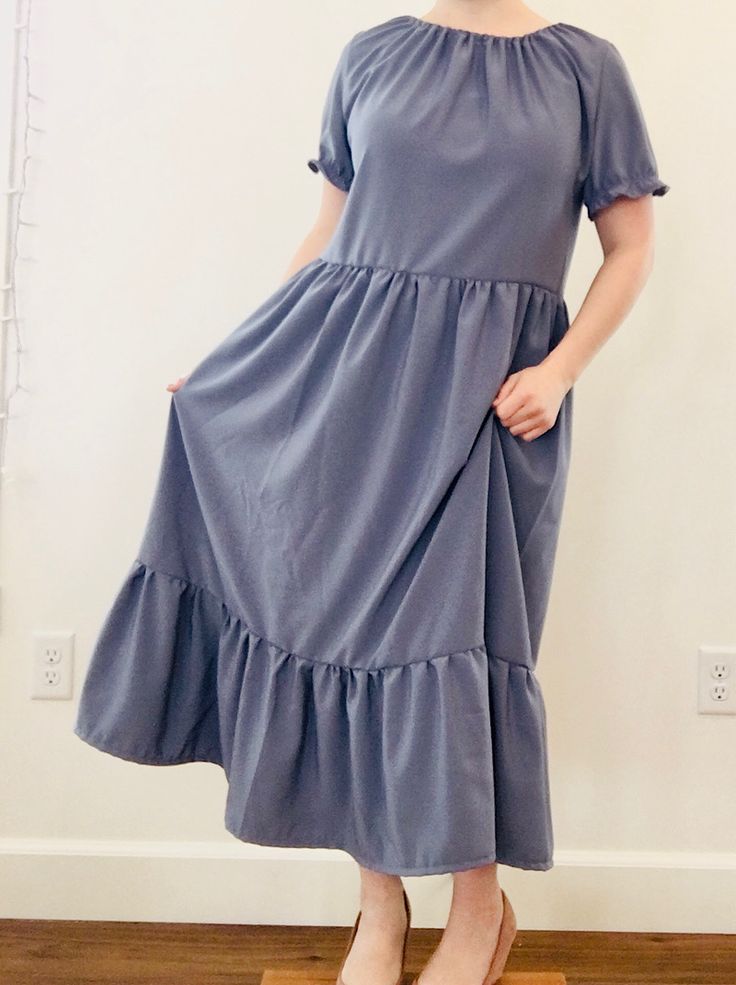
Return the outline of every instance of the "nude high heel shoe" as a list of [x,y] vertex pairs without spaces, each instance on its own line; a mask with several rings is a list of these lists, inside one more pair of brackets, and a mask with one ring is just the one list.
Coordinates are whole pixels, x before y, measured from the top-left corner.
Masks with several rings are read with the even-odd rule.
[[[405,910],[407,921],[403,942],[401,962],[401,969],[395,985],[401,985],[404,973],[404,969],[408,938],[411,922],[411,908],[409,900],[405,890],[402,890]],[[361,916],[361,912],[359,911],[352,930],[349,941],[345,950],[338,974],[337,978],[336,985],[345,985],[342,975],[343,968],[351,947],[356,936]]]
[[[501,921],[496,945],[487,974],[481,985],[494,985],[502,975],[512,945],[516,935],[517,927],[515,914],[508,898],[502,888],[501,892],[503,908]],[[411,985],[418,985],[418,979],[416,976],[412,981]]]
[[517,925],[514,911],[508,898],[502,888],[503,912],[498,939],[491,964],[482,985],[494,985],[502,975],[517,931]]

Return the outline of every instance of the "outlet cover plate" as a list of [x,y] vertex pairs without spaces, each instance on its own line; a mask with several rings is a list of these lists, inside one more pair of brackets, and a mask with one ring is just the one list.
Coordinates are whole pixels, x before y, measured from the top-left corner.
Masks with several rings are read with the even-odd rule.
[[74,634],[70,632],[33,632],[32,676],[31,685],[31,699],[68,699],[72,697],[73,666],[73,648]]
[[736,646],[700,645],[698,652],[698,713],[703,714],[728,715],[736,715]]

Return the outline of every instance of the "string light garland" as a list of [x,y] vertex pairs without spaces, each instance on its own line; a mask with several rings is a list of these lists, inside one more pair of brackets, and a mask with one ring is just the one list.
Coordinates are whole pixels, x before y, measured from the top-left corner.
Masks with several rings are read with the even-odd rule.
[[[10,482],[10,474],[5,464],[8,432],[12,403],[19,391],[29,392],[22,379],[22,355],[24,351],[20,330],[17,279],[19,261],[23,259],[19,248],[21,227],[32,225],[24,220],[22,213],[23,199],[27,184],[27,168],[32,155],[29,150],[31,131],[42,133],[42,129],[31,123],[31,101],[41,99],[31,89],[29,50],[30,46],[31,0],[16,0],[13,53],[7,186],[4,192],[6,196],[3,276],[1,285],[0,344],[0,479],[4,483]],[[18,130],[19,102],[23,111],[22,132],[18,149]],[[13,345],[9,355],[11,338]]]

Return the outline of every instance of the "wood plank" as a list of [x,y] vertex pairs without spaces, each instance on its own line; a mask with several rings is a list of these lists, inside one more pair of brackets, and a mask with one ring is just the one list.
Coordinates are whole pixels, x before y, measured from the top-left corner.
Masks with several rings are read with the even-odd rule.
[[[336,973],[328,975],[324,973],[299,970],[276,970],[266,969],[260,985],[334,985]],[[497,981],[496,985],[566,985],[566,979],[564,975],[558,972],[506,972]],[[408,973],[404,976],[402,985],[409,982],[411,979]]]
[[[319,982],[333,985],[351,927],[312,926],[130,922],[55,920],[0,919],[0,984],[5,985],[218,985],[261,985],[264,968],[302,969]],[[567,977],[558,979],[576,985],[736,985],[736,934],[588,932],[576,931],[542,931],[521,929],[514,943],[501,985],[517,985],[541,969],[554,969]],[[440,941],[440,928],[412,928],[403,985],[408,985]]]

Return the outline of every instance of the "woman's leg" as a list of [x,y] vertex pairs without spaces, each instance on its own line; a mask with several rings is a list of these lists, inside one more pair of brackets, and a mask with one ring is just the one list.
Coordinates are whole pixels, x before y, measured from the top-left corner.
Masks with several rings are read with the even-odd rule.
[[361,916],[357,933],[346,959],[342,972],[345,985],[376,985],[380,983],[391,985],[397,981],[401,967],[401,959],[406,922],[403,895],[403,884],[399,876],[382,873],[359,866],[361,882],[360,891],[360,904]]
[[475,985],[481,985],[489,969],[495,948],[503,911],[501,889],[497,877],[497,862],[481,867],[453,873],[453,888],[452,903],[446,927],[437,947],[419,976],[418,985]]

